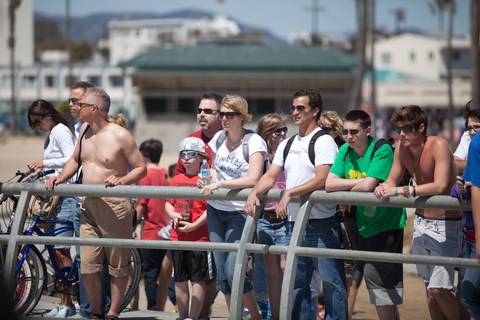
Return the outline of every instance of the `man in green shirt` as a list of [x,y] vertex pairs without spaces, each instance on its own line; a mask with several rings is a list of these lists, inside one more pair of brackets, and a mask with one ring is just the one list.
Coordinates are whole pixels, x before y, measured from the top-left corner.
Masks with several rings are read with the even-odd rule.
[[[347,142],[340,149],[327,177],[325,189],[329,192],[334,191],[345,191],[372,192],[377,185],[388,177],[393,161],[393,150],[387,142],[374,151],[376,142],[370,135],[371,131],[371,120],[368,114],[361,110],[352,110],[345,116],[343,133]],[[403,241],[403,229],[406,224],[405,208],[376,207],[372,206],[356,206],[356,218],[360,236],[359,247],[363,250],[381,252],[402,253]],[[376,306],[377,312],[380,319],[399,319],[397,305],[403,303],[403,264],[384,263],[367,261],[363,262],[359,261],[355,264],[363,273],[372,304]],[[340,206],[343,212],[347,211],[346,206]]]

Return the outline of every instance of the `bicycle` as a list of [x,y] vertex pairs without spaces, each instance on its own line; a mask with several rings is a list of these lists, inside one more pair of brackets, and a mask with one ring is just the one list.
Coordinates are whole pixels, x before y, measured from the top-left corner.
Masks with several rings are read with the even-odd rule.
[[[48,255],[47,260],[42,254],[38,247],[33,244],[21,245],[18,257],[18,263],[15,269],[14,292],[13,304],[15,313],[19,315],[27,315],[36,307],[43,293],[53,286],[54,290],[59,293],[64,293],[72,287],[73,295],[78,299],[78,271],[79,263],[76,257],[70,267],[59,267],[55,258],[52,245],[45,245]],[[36,215],[33,220],[29,220],[29,227],[25,230],[24,235],[33,236],[56,236],[64,232],[73,230],[73,222],[57,218],[42,218]],[[142,259],[138,248],[132,248],[132,270],[130,274],[127,289],[119,311],[124,310],[137,293],[142,271]],[[3,218],[8,218],[8,222],[4,222],[7,227],[7,234],[10,233],[19,196],[4,194],[0,201]],[[46,234],[38,227],[38,223],[55,223],[60,222],[68,226],[55,229]],[[46,175],[51,174],[54,170],[40,171],[26,181],[33,182]],[[30,174],[17,171],[16,176],[21,176],[16,182],[20,182]],[[2,257],[7,247],[3,246],[2,251]]]

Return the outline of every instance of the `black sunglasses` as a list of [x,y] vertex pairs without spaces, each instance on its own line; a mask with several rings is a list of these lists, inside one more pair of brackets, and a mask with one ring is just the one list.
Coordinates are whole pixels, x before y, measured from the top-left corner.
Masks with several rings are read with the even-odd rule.
[[287,127],[283,127],[278,129],[277,129],[272,132],[274,134],[278,136],[279,135],[283,133],[283,131],[286,135],[288,131],[288,128]]
[[79,104],[81,99],[75,98],[72,98],[68,99],[68,102],[73,104],[75,105]]
[[474,132],[478,132],[476,131],[480,130],[480,125],[476,125],[472,126],[469,126],[465,128],[465,132],[469,132],[470,130],[474,130]]
[[95,104],[81,103],[79,103],[80,107],[80,109],[82,109],[86,107],[93,106],[95,106]]
[[330,127],[322,127],[320,128],[328,133],[330,133],[333,129]]
[[416,126],[410,125],[406,125],[404,126],[398,126],[397,125],[396,130],[399,135],[402,131],[406,134],[410,133],[411,132],[418,127]]
[[227,119],[232,119],[237,116],[241,114],[237,112],[219,112],[219,116],[221,120],[225,115]]
[[36,119],[36,120],[32,122],[33,126],[33,127],[37,127],[42,123],[43,119],[45,116],[46,115],[42,115],[39,119]]
[[290,107],[290,111],[293,113],[295,110],[295,108],[298,112],[302,112],[306,110],[306,107],[302,105],[294,106],[293,105]]
[[213,114],[211,113],[216,114],[214,113],[218,112],[218,110],[214,110],[209,108],[203,108],[205,109],[199,108],[197,108],[197,114],[201,114],[202,110],[205,114]]
[[352,129],[350,130],[346,129],[342,129],[342,133],[345,137],[346,136],[350,133],[350,135],[357,135],[361,130],[365,130],[363,129]]

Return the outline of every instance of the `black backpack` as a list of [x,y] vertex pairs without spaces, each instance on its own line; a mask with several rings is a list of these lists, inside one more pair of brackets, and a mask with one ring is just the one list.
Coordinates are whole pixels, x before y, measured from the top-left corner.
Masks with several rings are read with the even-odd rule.
[[[320,130],[314,134],[310,140],[308,148],[308,153],[310,161],[315,168],[315,151],[314,146],[315,148],[315,143],[319,137],[324,136],[322,135],[328,134],[325,130]],[[290,137],[287,142],[285,148],[283,152],[284,165],[285,167],[286,159],[287,157],[292,144],[296,136],[295,134],[294,136]]]

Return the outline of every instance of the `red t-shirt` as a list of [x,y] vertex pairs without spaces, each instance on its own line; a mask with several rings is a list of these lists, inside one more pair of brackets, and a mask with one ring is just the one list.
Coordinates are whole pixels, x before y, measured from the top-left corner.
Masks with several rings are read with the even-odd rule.
[[[158,231],[169,224],[169,218],[165,210],[165,199],[153,199],[143,198],[138,202],[144,206],[144,224],[141,239],[150,240],[165,240],[158,236]],[[162,168],[159,169],[153,168],[148,169],[147,174],[144,178],[140,180],[140,185],[145,186],[168,186],[167,177],[167,170]]]
[[[171,235],[170,240],[177,241],[186,241],[209,242],[209,237],[207,224],[206,223],[192,232],[185,233],[178,229],[173,228],[173,223],[172,226]],[[207,200],[178,199],[167,199],[167,201],[175,207],[187,202],[190,209],[190,214],[188,222],[192,223],[198,220],[205,211],[206,210]],[[183,174],[178,174],[171,181],[170,186],[193,187],[197,187],[198,175],[190,176]]]
[[[208,164],[209,164],[211,168],[212,164],[212,151],[208,144],[210,142],[211,138],[207,137],[203,132],[204,131],[200,130],[198,131],[193,133],[188,136],[189,137],[195,137],[201,139],[205,144],[205,152],[210,156],[210,160],[208,160]],[[175,175],[182,174],[180,173],[185,173],[185,170],[181,162],[180,158],[179,157],[177,164],[176,170],[175,171]]]

